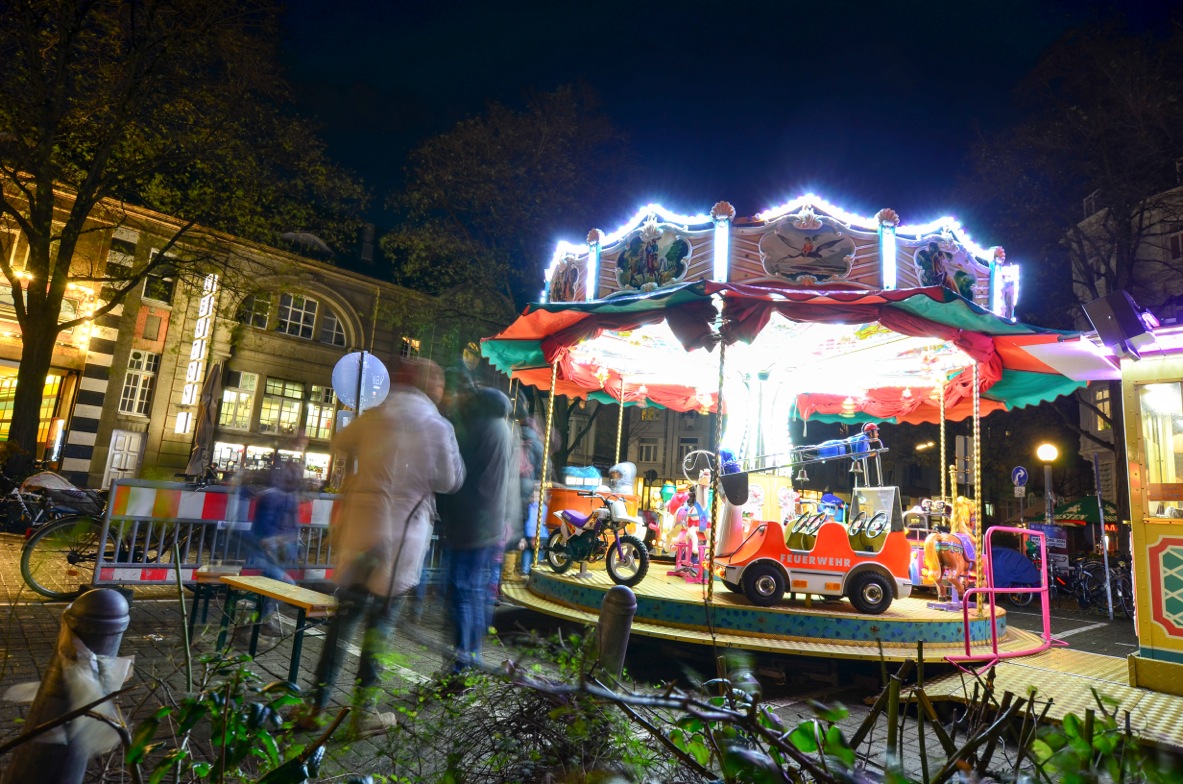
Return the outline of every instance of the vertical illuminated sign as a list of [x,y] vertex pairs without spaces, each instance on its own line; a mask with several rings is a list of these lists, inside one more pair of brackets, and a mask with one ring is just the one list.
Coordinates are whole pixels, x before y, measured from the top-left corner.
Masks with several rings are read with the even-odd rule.
[[[181,405],[190,406],[197,403],[203,381],[212,335],[216,305],[216,297],[219,279],[217,275],[211,273],[205,277],[198,309],[198,316],[195,322],[190,354],[181,401]],[[184,411],[178,414],[175,430],[178,433],[189,433],[192,423],[192,412]]]
[[713,263],[712,278],[718,282],[727,282],[729,273],[729,238],[731,222],[734,218],[736,213],[734,207],[725,201],[720,201],[714,205],[711,211],[711,216],[714,221]]

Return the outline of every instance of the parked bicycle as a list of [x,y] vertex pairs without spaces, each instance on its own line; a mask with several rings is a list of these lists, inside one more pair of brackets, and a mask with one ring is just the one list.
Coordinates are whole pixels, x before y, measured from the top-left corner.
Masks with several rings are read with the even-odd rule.
[[[161,562],[171,550],[178,533],[176,527],[133,524],[129,527],[109,531],[102,541],[107,498],[93,492],[71,487],[74,491],[93,495],[98,505],[79,513],[63,516],[34,530],[25,543],[21,553],[20,565],[22,578],[33,591],[50,599],[70,600],[79,594],[83,583],[89,582],[100,559],[109,562],[131,561],[148,563]],[[210,482],[205,477],[189,486],[197,489],[205,486]]]

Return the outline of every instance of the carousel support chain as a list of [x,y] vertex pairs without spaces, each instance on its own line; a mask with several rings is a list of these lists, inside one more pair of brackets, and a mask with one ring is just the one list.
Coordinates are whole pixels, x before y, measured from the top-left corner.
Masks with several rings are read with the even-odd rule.
[[706,596],[708,603],[713,600],[714,566],[718,520],[719,499],[722,492],[722,486],[720,481],[722,466],[721,445],[723,425],[723,396],[726,346],[725,340],[719,340],[719,361],[718,386],[716,405],[716,419],[714,437],[714,452],[716,456],[716,464],[711,476],[713,487],[710,516],[709,545],[707,549],[707,563],[702,578],[706,586]]
[[620,386],[620,391],[618,425],[615,454],[617,463],[623,462],[624,457],[621,452],[622,446],[622,438],[625,414],[625,383],[622,375]]
[[[985,554],[982,550],[983,544],[983,515],[981,469],[981,455],[980,444],[981,426],[980,363],[975,362],[973,366],[973,459],[974,481],[974,523],[972,535],[977,549],[975,563],[975,586],[984,588],[984,564]],[[985,614],[985,602],[979,600],[976,605],[979,617]]]
[[[945,385],[943,374],[938,380],[938,386],[940,417],[940,457],[938,462],[938,466],[945,465],[947,452],[946,437]],[[941,471],[941,497],[942,501],[946,500],[950,497],[947,494],[947,479],[944,471]]]
[[550,467],[551,435],[553,427],[554,408],[559,362],[557,356],[552,364],[552,373],[548,401],[545,433],[543,439],[543,452],[537,512],[537,522],[533,548],[535,563],[541,563],[541,539],[542,533],[545,529],[545,509],[549,484],[548,478]]

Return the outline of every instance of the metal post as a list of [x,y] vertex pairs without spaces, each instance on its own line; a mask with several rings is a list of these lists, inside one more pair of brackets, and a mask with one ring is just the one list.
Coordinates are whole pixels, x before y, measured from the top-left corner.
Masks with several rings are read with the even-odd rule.
[[1103,558],[1103,565],[1105,572],[1105,583],[1109,621],[1112,621],[1114,616],[1108,554],[1107,539],[1105,531],[1105,517],[1101,486],[1099,463],[1099,454],[1093,454],[1093,463],[1095,486],[1098,509],[1101,543]]
[[[973,433],[972,466],[974,473],[974,523],[972,535],[977,549],[975,583],[979,588],[984,586],[984,563],[989,554],[985,550],[983,538],[983,511],[981,478],[980,425],[980,363],[976,362],[973,366]],[[985,613],[984,603],[979,599],[977,603],[979,617]]]
[[[63,615],[63,625],[56,646],[26,720],[25,727],[36,728],[92,701],[98,692],[71,694],[71,681],[77,679],[77,675],[67,676],[69,670],[81,671],[86,678],[92,668],[76,661],[79,655],[74,638],[98,657],[117,657],[123,634],[129,624],[129,607],[125,598],[114,589],[100,589],[88,592],[68,606]],[[36,781],[57,784],[79,784],[84,778],[94,745],[84,739],[97,720],[89,718],[77,718],[26,743],[14,751],[11,765],[4,780],[6,784]]]
[[634,616],[637,608],[635,593],[629,587],[617,585],[608,590],[602,602],[597,637],[600,666],[615,679],[619,679],[622,673]]
[[713,600],[715,552],[719,520],[719,507],[722,490],[721,482],[722,466],[721,446],[723,430],[723,411],[726,340],[719,340],[719,359],[718,386],[716,404],[716,417],[713,452],[716,456],[715,466],[711,476],[713,488],[710,513],[711,523],[707,553],[707,564],[699,567],[704,570],[702,574],[706,587],[706,600],[709,605]]
[[1045,524],[1049,526],[1054,525],[1053,492],[1052,484],[1053,482],[1053,471],[1051,463],[1049,462],[1044,464],[1045,511]]
[[623,461],[624,457],[621,452],[622,446],[622,439],[625,411],[625,383],[622,375],[620,385],[620,393],[618,423],[618,430],[616,440],[616,462],[619,463]]
[[940,417],[940,456],[938,462],[938,469],[940,474],[941,488],[941,501],[949,500],[947,493],[947,480],[945,469],[947,456],[946,433],[945,388],[945,379],[942,371],[938,381]]

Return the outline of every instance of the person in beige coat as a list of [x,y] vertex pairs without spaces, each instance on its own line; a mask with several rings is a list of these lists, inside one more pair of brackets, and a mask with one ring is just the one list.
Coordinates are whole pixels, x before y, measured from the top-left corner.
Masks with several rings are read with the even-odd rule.
[[376,712],[377,683],[381,672],[376,657],[384,652],[408,591],[416,586],[431,536],[435,493],[454,494],[463,484],[465,471],[452,425],[436,410],[443,388],[443,373],[437,364],[426,360],[403,360],[397,368],[388,398],[336,434],[331,445],[333,452],[345,459],[346,473],[332,528],[338,608],[327,628],[324,646],[314,677],[315,689],[311,705],[297,720],[303,726],[316,726],[327,703],[347,647],[359,623],[365,622],[355,698],[359,712],[354,728],[361,730],[392,726],[395,714]]

